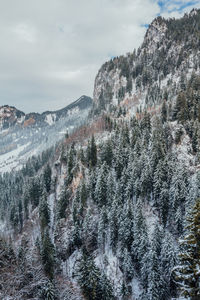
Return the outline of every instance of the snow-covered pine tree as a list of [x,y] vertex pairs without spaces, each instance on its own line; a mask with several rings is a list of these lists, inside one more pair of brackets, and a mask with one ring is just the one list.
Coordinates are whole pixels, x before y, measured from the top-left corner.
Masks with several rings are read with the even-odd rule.
[[46,189],[46,190],[48,194],[51,188],[51,175],[52,173],[51,168],[49,164],[48,163],[44,170],[43,177],[44,182]]
[[149,255],[149,260],[148,285],[148,289],[147,294],[148,296],[148,300],[157,300],[164,299],[163,296],[164,292],[163,285],[163,281],[161,275],[159,263],[159,259],[157,253],[156,247],[152,244]]
[[95,196],[97,204],[101,207],[107,203],[106,190],[107,184],[107,174],[108,172],[106,163],[103,163],[103,164],[99,170],[96,185],[95,192]]
[[187,224],[185,229],[186,233],[180,241],[180,250],[179,257],[180,261],[179,265],[175,269],[175,278],[177,282],[180,289],[182,295],[188,297],[192,300],[196,300],[200,299],[200,198],[198,198],[195,203],[194,207],[192,208],[190,213],[187,219]]
[[164,237],[162,242],[160,259],[161,273],[163,280],[165,283],[165,293],[166,299],[169,295],[173,296],[174,295],[176,291],[175,284],[173,280],[173,269],[177,263],[178,248],[175,240],[170,232],[166,230],[164,234]]
[[54,276],[55,258],[55,249],[50,237],[48,228],[46,228],[44,233],[42,236],[41,255],[42,261],[46,275],[52,280]]
[[40,202],[39,210],[40,222],[41,226],[41,230],[44,231],[45,227],[47,227],[50,221],[50,213],[48,204],[47,199],[47,194],[45,188],[44,188]]

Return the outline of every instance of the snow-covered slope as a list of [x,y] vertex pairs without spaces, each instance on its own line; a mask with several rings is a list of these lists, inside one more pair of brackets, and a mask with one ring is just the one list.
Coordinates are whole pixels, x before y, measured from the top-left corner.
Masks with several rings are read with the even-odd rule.
[[40,115],[33,113],[25,115],[24,113],[19,111],[15,107],[4,106],[0,108],[0,137],[1,141],[0,146],[0,173],[9,172],[17,169],[23,166],[27,159],[34,155],[37,155],[48,148],[55,145],[56,142],[62,139],[67,132],[72,132],[73,129],[81,125],[86,119],[92,104],[92,99],[83,95],[77,100],[63,109],[53,112],[48,111]]

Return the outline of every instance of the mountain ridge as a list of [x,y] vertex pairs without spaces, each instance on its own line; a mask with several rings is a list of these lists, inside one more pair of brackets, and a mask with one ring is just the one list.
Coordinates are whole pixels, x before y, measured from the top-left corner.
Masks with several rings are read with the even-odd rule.
[[87,120],[86,119],[92,106],[92,98],[85,96],[81,96],[80,98],[62,109],[55,111],[46,111],[41,114],[35,113],[30,113],[26,114],[13,107],[7,105],[0,108],[0,136],[1,140],[0,149],[0,173],[18,169],[18,168],[22,168],[23,165],[30,156],[38,154],[47,149],[53,146],[63,138],[67,132],[72,132],[77,127]]
[[[92,98],[84,95],[79,98],[73,102],[63,108],[58,110],[48,111],[48,110],[41,113],[29,112],[31,113],[24,113],[24,112],[17,109],[16,107],[7,105],[0,106],[0,124],[2,129],[6,129],[15,125],[15,124],[23,126],[24,124],[31,125],[36,125],[39,123],[50,125],[47,119],[45,118],[49,115],[54,115],[55,119],[54,117],[53,123],[57,121],[62,117],[66,117],[67,114],[70,110],[75,109],[85,109],[89,108],[92,104]],[[28,121],[29,119],[30,123]]]
[[[108,111],[119,104],[123,105],[123,101],[127,100],[132,108],[133,112],[140,108],[152,107],[162,102],[166,94],[174,101],[181,83],[181,81],[188,79],[192,71],[199,72],[200,56],[199,44],[200,18],[200,10],[196,9],[178,19],[166,19],[159,17],[153,20],[146,32],[142,45],[131,53],[114,58],[102,65],[95,79],[93,99],[94,99],[94,113],[98,113],[103,110]],[[173,89],[170,85],[174,85]]]

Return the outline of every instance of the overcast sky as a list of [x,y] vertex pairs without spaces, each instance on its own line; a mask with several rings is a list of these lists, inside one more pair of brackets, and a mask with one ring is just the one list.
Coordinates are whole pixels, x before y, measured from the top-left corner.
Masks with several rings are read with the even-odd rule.
[[178,17],[195,7],[200,7],[200,0],[196,1],[128,0],[0,0],[0,105],[6,104],[15,106],[25,112],[51,110],[61,108],[72,102],[84,94],[92,97],[95,75],[103,63],[112,57],[130,52],[141,44],[148,24],[159,14],[166,17]]

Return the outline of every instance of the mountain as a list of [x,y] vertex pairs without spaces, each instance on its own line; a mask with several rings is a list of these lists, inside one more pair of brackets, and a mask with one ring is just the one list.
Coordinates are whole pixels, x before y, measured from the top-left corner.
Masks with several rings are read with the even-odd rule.
[[76,127],[82,124],[86,119],[92,105],[92,99],[86,96],[82,96],[77,100],[64,108],[56,111],[47,111],[41,114],[37,113],[29,113],[27,114],[7,105],[0,107],[0,136],[1,140],[0,149],[0,173],[13,170],[22,167],[28,158],[41,152],[47,149],[63,138],[66,132],[70,132]]
[[68,116],[76,113],[90,108],[92,104],[92,98],[85,96],[83,96],[78,99],[69,105],[62,109],[55,111],[46,111],[41,114],[37,113],[31,113],[25,114],[24,112],[20,111],[14,107],[6,105],[0,107],[0,129],[3,130],[14,127],[15,126],[19,127],[36,126],[44,126],[51,125],[58,121],[62,118],[66,118]]
[[[38,299],[69,300],[174,300],[199,299],[200,223],[199,209],[200,205],[200,63],[199,55],[200,10],[194,10],[180,19],[170,19],[156,18],[148,28],[144,41],[139,49],[130,54],[116,58],[106,63],[100,68],[95,81],[93,106],[88,118],[88,109],[81,125],[77,127],[78,118],[74,119],[74,129],[65,138],[49,149],[28,159],[21,169],[0,176],[0,298],[4,300],[8,299],[33,300]],[[60,124],[53,132],[58,135],[59,130],[63,130],[63,122],[59,121],[51,126],[47,124],[40,129],[41,138],[35,149],[42,149],[43,131],[53,145],[55,139],[50,129]],[[31,125],[24,128],[32,133],[39,125]],[[53,120],[53,112],[47,112],[44,119]],[[23,122],[18,121],[9,128],[19,128]],[[64,112],[60,111],[57,115],[62,116]],[[36,146],[31,144],[31,150]]]
[[199,42],[200,20],[200,11],[195,9],[180,19],[165,19],[161,17],[157,17],[150,25],[145,35],[144,40],[140,48],[124,56],[120,56],[112,59],[104,64],[100,69],[96,77],[93,97],[95,104],[94,110],[98,112],[102,110],[109,110],[112,106],[125,103],[133,112],[140,108],[153,107],[159,104],[168,97],[173,101],[182,84],[190,77],[192,72],[199,70],[200,57]]

